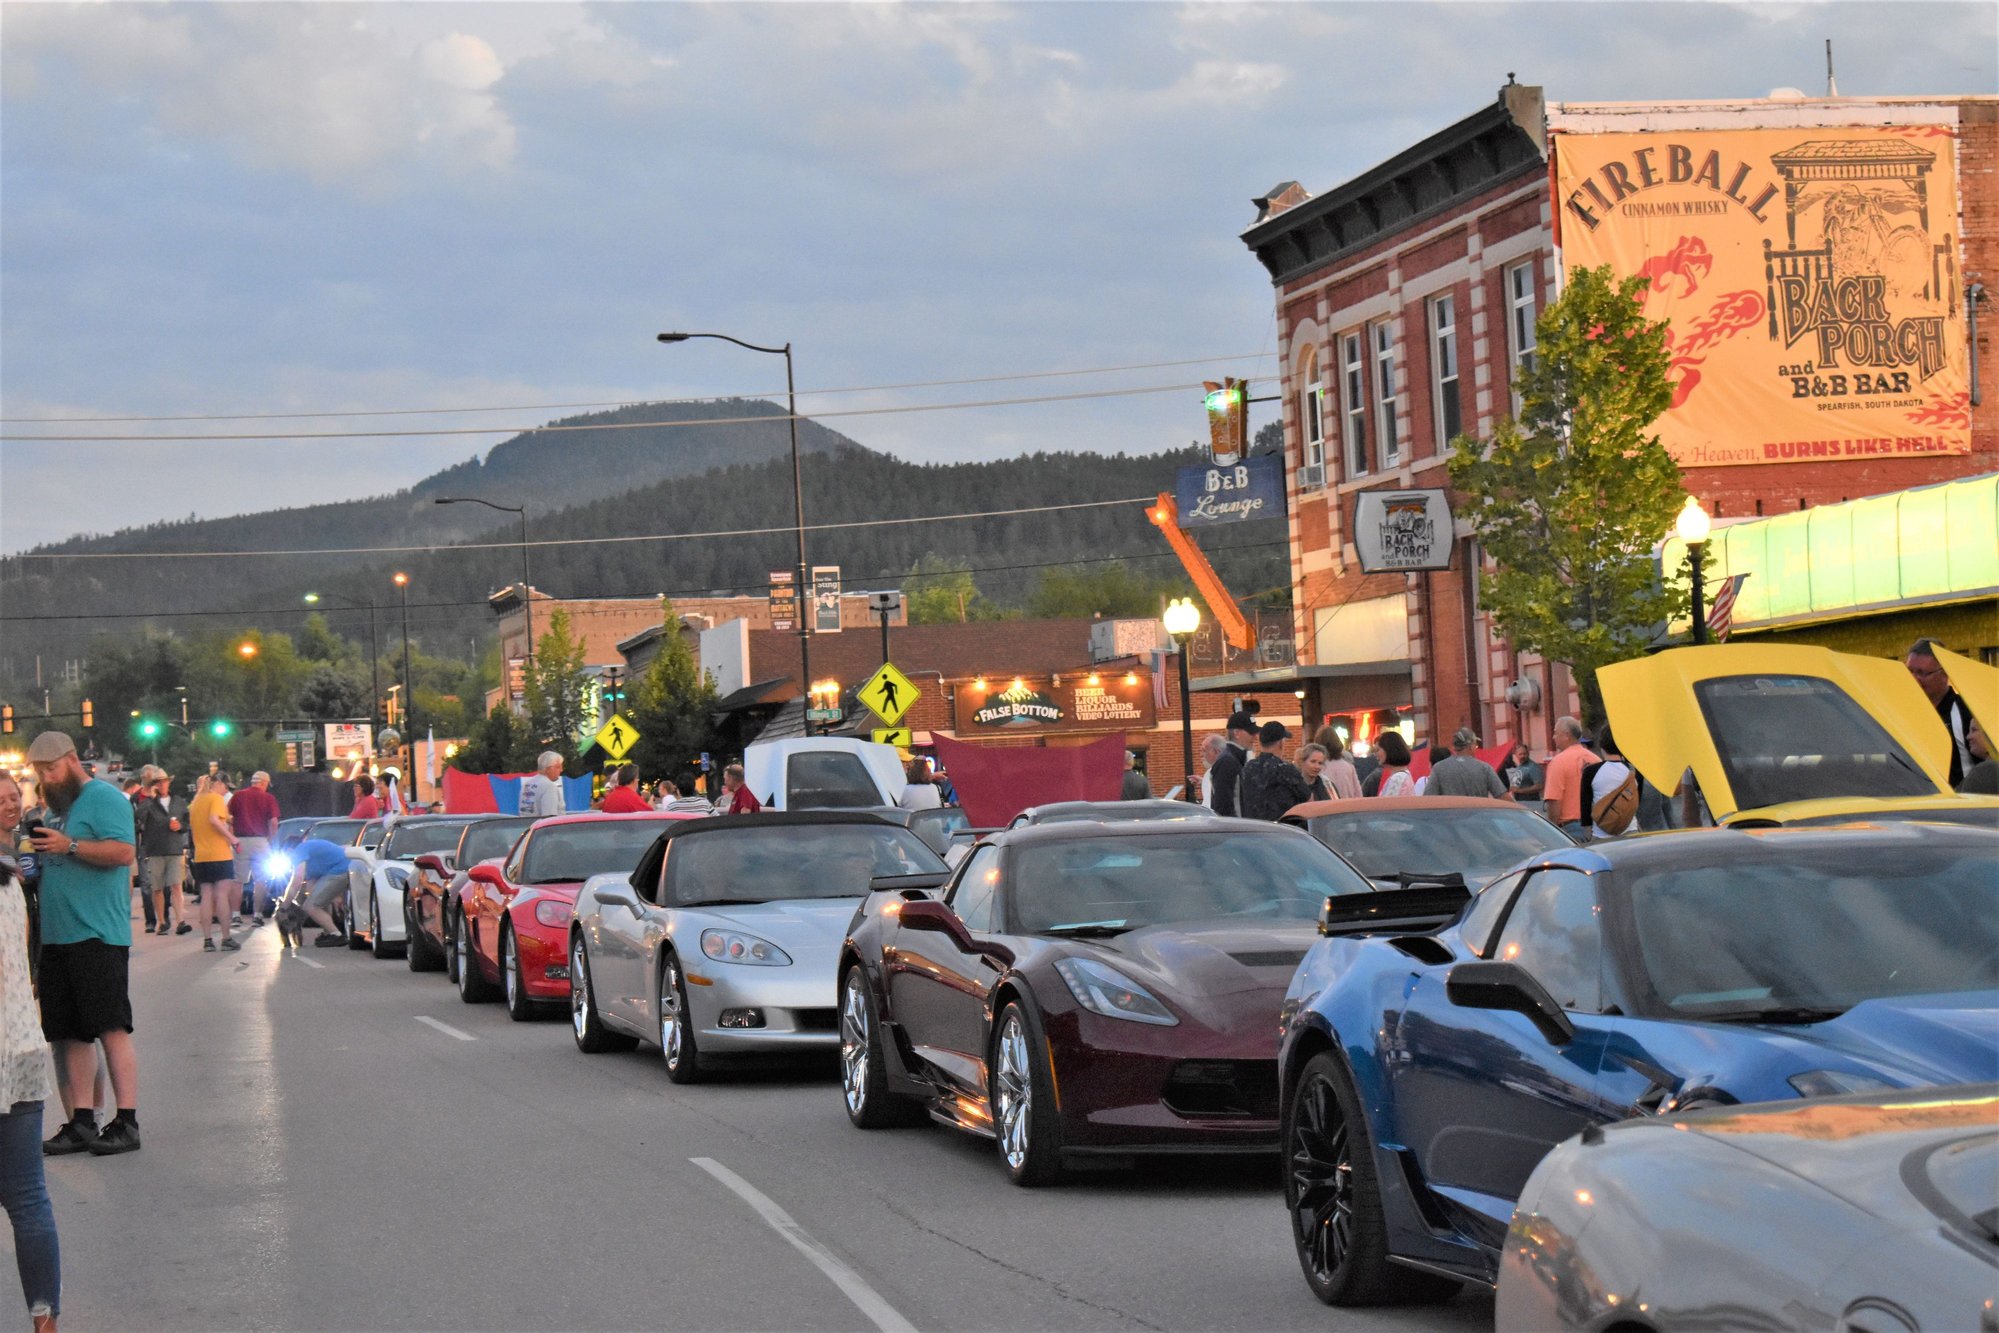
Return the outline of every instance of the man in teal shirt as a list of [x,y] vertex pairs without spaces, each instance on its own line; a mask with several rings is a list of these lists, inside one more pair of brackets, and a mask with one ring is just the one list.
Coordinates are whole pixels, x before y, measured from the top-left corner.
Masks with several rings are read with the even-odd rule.
[[[39,982],[44,1034],[51,1043],[73,1118],[42,1147],[48,1156],[80,1152],[109,1155],[137,1150],[141,1146],[136,1115],[137,1070],[128,982],[128,959],[131,942],[129,887],[136,847],[132,804],[111,784],[86,777],[70,737],[55,731],[37,736],[28,753],[48,816],[30,835],[40,856],[42,953]],[[96,1069],[94,1043],[102,1040],[119,1111],[100,1133],[93,1107]]]

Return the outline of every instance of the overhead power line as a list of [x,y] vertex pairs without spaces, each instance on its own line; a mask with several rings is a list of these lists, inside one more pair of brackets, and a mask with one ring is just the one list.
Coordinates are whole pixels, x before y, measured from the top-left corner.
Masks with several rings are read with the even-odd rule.
[[[424,415],[459,415],[498,411],[548,411],[610,409],[670,403],[693,403],[776,396],[781,388],[750,392],[610,401],[388,409],[158,415],[50,416],[0,417],[0,424],[79,424],[361,418]],[[1043,371],[1001,375],[799,390],[798,397],[819,397],[860,393],[1069,377],[1268,359],[1273,352],[1256,352],[1100,367]]]
[[[174,434],[58,434],[11,434],[0,437],[0,443],[77,442],[164,443],[442,437],[477,435],[580,433],[628,430],[781,423],[794,420],[793,414],[779,412],[765,415],[664,421],[380,430]],[[805,421],[948,411],[1194,392],[1203,387],[1195,383],[933,404],[920,404],[798,413],[794,419]]]
[[[402,546],[201,551],[23,553],[5,558],[15,560],[200,559],[244,557],[432,553],[456,551],[518,550],[522,547],[557,547],[786,534],[797,532],[796,524],[767,527],[687,533],[625,535],[520,541]],[[1012,516],[1151,503],[1157,497],[1148,496],[987,511],[805,525],[807,531],[830,531]]]

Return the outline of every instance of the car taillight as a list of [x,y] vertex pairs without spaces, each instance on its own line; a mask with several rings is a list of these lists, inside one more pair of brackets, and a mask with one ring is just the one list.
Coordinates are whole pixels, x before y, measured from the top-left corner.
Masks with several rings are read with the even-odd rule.
[[545,898],[537,900],[535,907],[535,917],[540,924],[553,928],[566,928],[572,921],[574,914],[574,905],[559,899]]

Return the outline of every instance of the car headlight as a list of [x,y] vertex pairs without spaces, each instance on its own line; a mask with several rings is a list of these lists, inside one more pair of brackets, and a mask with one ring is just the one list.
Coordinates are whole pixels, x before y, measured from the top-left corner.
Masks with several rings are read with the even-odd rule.
[[1802,1097],[1821,1097],[1893,1090],[1895,1085],[1870,1075],[1840,1070],[1816,1070],[1791,1076],[1787,1081]]
[[1158,1025],[1177,1025],[1178,1019],[1153,995],[1109,966],[1084,958],[1070,957],[1056,961],[1055,968],[1078,1002],[1085,1008],[1102,1016]]
[[574,918],[574,905],[559,898],[540,898],[535,901],[535,919],[544,926],[559,929],[566,928]]
[[700,939],[701,949],[704,955],[713,961],[758,966],[790,966],[793,960],[778,946],[755,936],[731,931],[709,929],[702,932]]

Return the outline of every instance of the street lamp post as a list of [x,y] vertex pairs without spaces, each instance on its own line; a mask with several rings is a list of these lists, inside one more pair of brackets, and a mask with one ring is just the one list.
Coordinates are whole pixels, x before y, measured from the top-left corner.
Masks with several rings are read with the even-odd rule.
[[1183,800],[1195,801],[1194,768],[1188,650],[1192,639],[1200,626],[1200,611],[1191,599],[1183,598],[1170,601],[1163,615],[1164,628],[1175,643],[1177,651],[1183,738],[1183,765],[1184,769]]
[[1692,642],[1696,645],[1705,644],[1708,638],[1703,605],[1703,567],[1704,547],[1711,529],[1709,516],[1695,497],[1689,496],[1676,521],[1676,532],[1687,548],[1690,571],[1691,595],[1691,624]]
[[726,334],[698,332],[664,332],[657,335],[658,342],[672,344],[696,338],[710,338],[725,341],[755,352],[783,356],[786,366],[791,458],[794,490],[796,544],[796,598],[802,687],[809,693],[812,684],[810,664],[808,604],[805,600],[809,591],[797,414],[791,343],[776,347],[753,344]]
[[534,647],[529,559],[530,545],[525,507],[500,504],[475,497],[441,497],[433,499],[435,504],[444,505],[463,503],[475,503],[497,511],[514,513],[519,519],[521,526],[522,579],[521,586],[526,633],[526,648],[524,656],[524,672],[531,669]]
[[392,577],[400,592],[403,647],[403,716],[404,727],[413,755],[416,722],[409,633],[407,591],[410,579],[406,572],[398,571]]
[[[379,651],[377,617],[377,605],[371,593],[365,604],[369,612],[371,682],[370,728],[378,730],[380,725],[380,702],[382,694],[379,677]],[[302,599],[309,604],[315,604],[326,599],[324,595],[308,591]],[[345,598],[336,598],[340,603],[359,609],[364,603]]]

